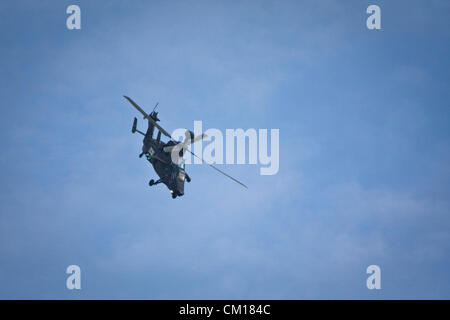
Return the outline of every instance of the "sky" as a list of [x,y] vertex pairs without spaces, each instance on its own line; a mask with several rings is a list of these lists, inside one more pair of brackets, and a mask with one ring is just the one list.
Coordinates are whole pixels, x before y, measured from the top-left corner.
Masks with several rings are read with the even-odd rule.
[[[0,5],[0,92],[1,100],[0,135],[0,299],[450,299],[450,60],[450,3],[444,0],[360,1],[315,0],[305,1],[2,1]],[[217,165],[249,186],[246,190],[207,166],[191,165],[185,168],[192,178],[183,197],[173,200],[164,185],[149,187],[147,182],[157,176],[146,160],[138,158],[143,137],[130,134],[133,117],[138,117],[138,129],[146,130],[146,123],[121,95],[128,95],[149,112],[158,101],[160,124],[168,131],[193,127],[194,120],[203,120],[203,129],[279,129],[280,167],[277,175],[260,175],[260,165]],[[66,29],[66,8],[73,3],[81,7],[81,30]],[[81,290],[66,289],[66,269],[70,264],[81,267]],[[366,28],[367,7],[373,3],[381,7],[381,31]],[[368,265],[378,265],[381,270],[381,290],[369,290],[366,285]]]

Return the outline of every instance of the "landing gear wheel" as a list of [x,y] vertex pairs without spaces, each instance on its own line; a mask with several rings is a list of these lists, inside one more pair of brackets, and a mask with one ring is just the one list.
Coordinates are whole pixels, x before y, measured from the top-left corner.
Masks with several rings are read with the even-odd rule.
[[155,183],[153,179],[152,178],[149,182],[149,186],[153,186]]
[[175,193],[172,193],[172,199],[175,199],[177,196]]

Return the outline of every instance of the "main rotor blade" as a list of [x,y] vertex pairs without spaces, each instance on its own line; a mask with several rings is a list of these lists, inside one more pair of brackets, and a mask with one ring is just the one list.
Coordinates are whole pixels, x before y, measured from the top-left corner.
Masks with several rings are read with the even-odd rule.
[[203,163],[208,165],[217,171],[221,173],[232,180],[244,187],[248,189],[248,187],[247,186],[236,179],[224,172],[213,165],[208,163],[201,158],[196,155],[196,154],[189,150],[186,150],[196,157],[202,161]]
[[162,133],[166,136],[173,140],[173,139],[170,134],[166,131],[159,125],[158,126],[157,122],[152,119],[149,115],[145,113],[145,111],[141,108],[130,98],[124,95],[124,96],[137,110],[143,114],[145,119],[147,119]]
[[204,133],[202,134],[197,136],[193,139],[194,140],[189,143],[192,144],[198,141],[202,140],[207,137],[209,137]]
[[186,146],[190,145],[198,141],[202,140],[207,137],[209,137],[204,133],[200,134],[202,135],[194,136],[194,133],[188,130],[185,133],[185,138],[183,142],[182,143]]
[[140,112],[144,115],[144,118],[148,118],[148,114],[146,114],[146,112],[135,103],[132,99],[127,96],[124,95],[124,99],[125,98]]
[[182,144],[181,145],[180,149],[181,148],[187,149],[187,145],[188,146],[207,137],[207,135],[203,133],[203,134],[196,136],[192,141],[188,135],[189,131],[186,131],[186,137],[184,141],[171,146],[167,146],[162,149],[166,152],[171,152],[175,146]]

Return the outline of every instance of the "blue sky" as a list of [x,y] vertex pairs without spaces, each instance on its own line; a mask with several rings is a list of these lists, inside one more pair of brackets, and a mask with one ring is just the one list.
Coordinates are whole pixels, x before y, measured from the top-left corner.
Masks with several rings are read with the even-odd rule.
[[[0,88],[1,100],[0,135],[2,139],[0,197],[0,298],[137,299],[335,299],[450,298],[450,151],[449,108],[450,4],[446,1],[129,1],[3,1],[0,6]],[[164,186],[149,188],[147,182],[156,175],[145,160],[138,158],[142,138],[129,133],[136,111],[121,96],[127,94],[148,110],[159,100],[161,124],[168,130],[193,127],[193,120],[203,120],[203,128],[278,128],[280,132],[280,170],[276,176],[261,176],[256,165],[223,165],[219,167],[250,186],[247,191],[205,166],[192,165],[186,169],[193,179],[182,198],[173,201]],[[373,263],[382,267],[382,290],[367,290],[365,269]],[[67,291],[65,269],[75,263],[82,269],[82,290]],[[372,3],[381,6],[382,30],[371,31],[366,28],[366,7]],[[66,7],[72,3],[81,6],[82,30],[66,29]],[[146,129],[141,119],[138,128]]]

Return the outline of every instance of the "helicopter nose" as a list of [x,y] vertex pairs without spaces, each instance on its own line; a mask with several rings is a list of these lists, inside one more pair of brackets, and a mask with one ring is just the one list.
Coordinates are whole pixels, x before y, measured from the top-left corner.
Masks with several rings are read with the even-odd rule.
[[176,188],[178,195],[182,196],[183,194],[184,196],[184,181],[177,181],[177,188]]

